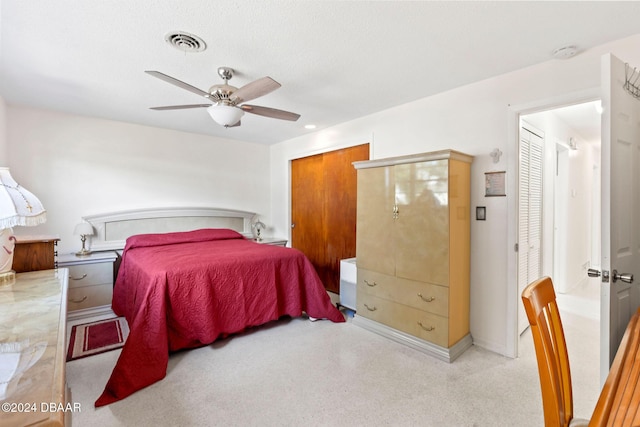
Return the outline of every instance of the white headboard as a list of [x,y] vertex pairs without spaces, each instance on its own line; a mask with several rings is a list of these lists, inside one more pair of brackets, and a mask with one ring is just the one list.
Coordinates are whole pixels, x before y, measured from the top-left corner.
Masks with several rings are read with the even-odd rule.
[[82,219],[92,224],[97,234],[92,236],[90,247],[92,251],[124,249],[127,237],[138,234],[188,231],[203,228],[228,228],[239,232],[247,237],[252,237],[251,223],[256,214],[251,212],[235,210],[205,207],[172,207],[168,208],[153,208],[133,210],[86,216]]

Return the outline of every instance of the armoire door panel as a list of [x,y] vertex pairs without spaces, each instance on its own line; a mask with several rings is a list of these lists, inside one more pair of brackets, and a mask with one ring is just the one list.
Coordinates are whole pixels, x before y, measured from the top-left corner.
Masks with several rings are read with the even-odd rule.
[[368,269],[391,275],[395,275],[395,263],[393,255],[394,199],[395,195],[394,174],[393,167],[387,168],[374,168],[361,170],[358,174],[357,223],[357,258],[358,268]]
[[[447,160],[441,160],[400,165],[396,165],[396,197],[398,205],[398,217],[396,221],[396,244],[394,248],[397,276],[410,279],[445,285],[449,283],[449,236],[448,175]],[[412,245],[406,245],[407,241],[412,241]],[[415,240],[416,234],[422,237]]]

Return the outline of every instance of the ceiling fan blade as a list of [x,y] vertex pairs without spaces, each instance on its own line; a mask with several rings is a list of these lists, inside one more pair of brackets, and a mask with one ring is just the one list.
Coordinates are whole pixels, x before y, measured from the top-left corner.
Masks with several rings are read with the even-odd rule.
[[150,109],[155,110],[178,110],[182,109],[201,108],[205,108],[210,106],[213,104],[193,104],[191,105],[182,105],[166,106],[154,107],[150,107]]
[[265,95],[281,87],[281,85],[270,77],[264,77],[254,81],[243,86],[233,93],[234,97],[238,98],[237,103],[246,102]]
[[195,87],[165,74],[157,71],[144,71],[148,74],[158,78],[164,81],[184,89],[201,96],[209,97],[209,93]]
[[253,105],[247,105],[245,104],[238,107],[244,111],[250,113],[267,117],[279,119],[283,120],[296,121],[301,116],[298,114],[273,108],[259,106]]

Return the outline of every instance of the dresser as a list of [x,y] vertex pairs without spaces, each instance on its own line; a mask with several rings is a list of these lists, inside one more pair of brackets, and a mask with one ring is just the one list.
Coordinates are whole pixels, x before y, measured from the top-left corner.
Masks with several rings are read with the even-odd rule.
[[73,320],[80,318],[104,314],[110,312],[112,300],[114,281],[114,265],[118,254],[114,251],[105,251],[103,252],[94,252],[87,256],[79,257],[74,254],[59,254],[58,266],[68,268],[69,272],[69,283],[68,302],[69,318]]
[[0,413],[0,425],[7,426],[46,425],[59,426],[70,425],[71,414],[80,410],[79,404],[72,402],[65,378],[66,346],[66,311],[68,271],[63,269],[18,273],[14,282],[0,286],[0,370],[0,402],[2,406]]
[[16,273],[52,269],[56,268],[56,260],[57,254],[56,247],[60,238],[55,236],[37,235],[32,236],[16,236],[16,242],[14,251],[13,268]]
[[358,177],[356,259],[357,270],[356,311],[353,323],[449,362],[453,361],[472,344],[469,327],[470,235],[470,176],[471,156],[450,150],[354,163]]

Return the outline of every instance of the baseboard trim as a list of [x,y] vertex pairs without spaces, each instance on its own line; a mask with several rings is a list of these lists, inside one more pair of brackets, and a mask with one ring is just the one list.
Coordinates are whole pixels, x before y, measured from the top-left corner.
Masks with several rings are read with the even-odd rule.
[[67,317],[67,321],[73,321],[86,318],[93,317],[108,315],[116,316],[112,310],[110,305],[106,305],[102,306],[94,307],[84,309],[76,310],[68,312]]
[[450,348],[442,347],[403,332],[355,314],[351,323],[365,329],[429,355],[446,362],[451,363],[469,348],[473,345],[472,336],[468,334]]

